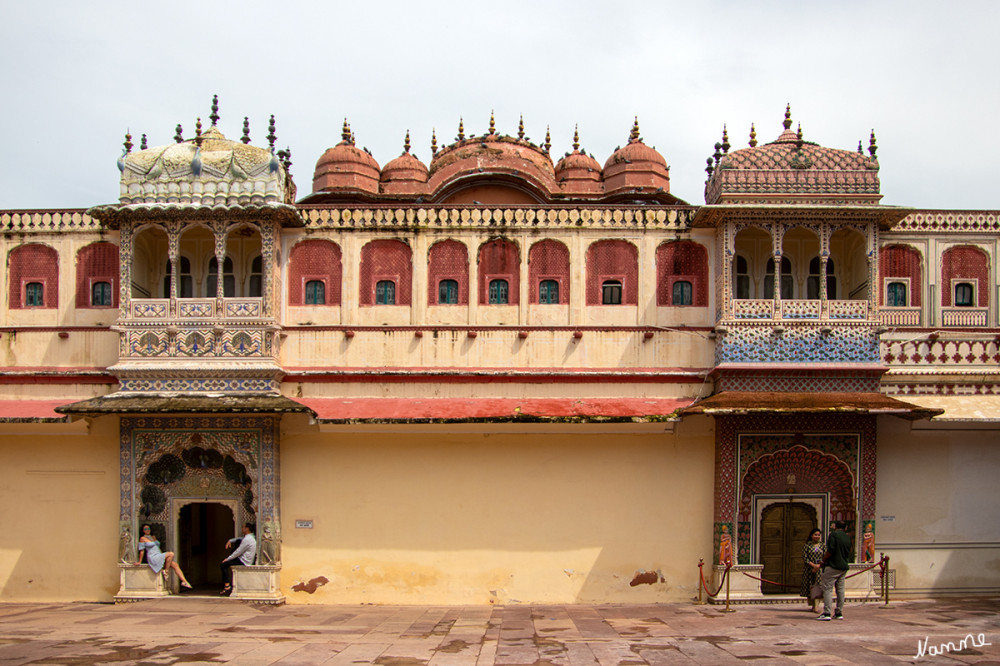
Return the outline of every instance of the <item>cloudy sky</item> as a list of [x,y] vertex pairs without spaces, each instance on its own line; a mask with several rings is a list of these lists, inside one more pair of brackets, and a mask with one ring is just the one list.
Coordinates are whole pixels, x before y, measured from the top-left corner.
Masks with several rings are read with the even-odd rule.
[[264,145],[268,115],[276,115],[279,147],[290,147],[299,196],[309,193],[315,160],[338,141],[344,117],[381,165],[400,154],[406,129],[410,130],[415,154],[427,163],[432,127],[442,145],[454,139],[461,116],[467,133],[484,133],[492,109],[500,132],[515,134],[522,113],[529,138],[540,143],[550,125],[555,157],[571,149],[574,124],[578,124],[583,147],[602,163],[627,137],[635,115],[647,144],[657,147],[671,166],[671,192],[692,204],[703,203],[704,164],[726,123],[733,147],[744,147],[752,121],[762,143],[778,137],[786,102],[808,141],[850,150],[874,128],[879,146],[883,203],[923,208],[998,209],[997,167],[1000,53],[995,32],[1000,22],[1000,2],[828,1],[548,2],[544,0],[497,2],[210,2],[7,2],[0,5],[1,89],[0,119],[7,147],[0,171],[0,209],[88,207],[117,200],[117,160],[126,129],[156,145],[171,142],[178,122],[190,138],[199,115],[207,127],[212,94],[220,95],[221,130],[233,139],[241,136],[243,116],[249,116],[254,143]]

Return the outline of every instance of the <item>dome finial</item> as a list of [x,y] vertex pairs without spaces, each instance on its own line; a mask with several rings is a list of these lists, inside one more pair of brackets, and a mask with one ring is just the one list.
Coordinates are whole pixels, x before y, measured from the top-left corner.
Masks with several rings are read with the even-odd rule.
[[275,129],[276,131],[275,117],[272,113],[270,116],[268,128],[269,132],[267,136],[268,141],[271,152],[274,152],[276,138]]
[[749,145],[752,148],[757,146],[756,132],[753,122],[751,125]]
[[718,166],[721,160],[722,155],[721,150],[721,144],[717,142],[714,146],[715,151],[713,155],[714,161],[716,167]]
[[463,119],[460,115],[460,121],[458,131],[458,140],[462,142],[465,138],[464,125]]
[[523,118],[523,114],[521,114],[519,118],[518,137],[519,140],[523,140],[525,136]]
[[803,134],[801,126],[801,123],[798,123],[796,138],[797,142],[797,149],[801,150],[803,143]]
[[345,116],[343,123],[342,130],[342,142],[349,144],[351,137],[351,133],[349,125]]
[[863,149],[862,142],[863,141],[859,140],[857,151],[857,153],[863,155]]
[[724,127],[722,137],[722,142],[721,146],[724,154],[728,154],[728,152],[731,146],[728,139],[727,128],[724,123]]
[[202,124],[199,116],[196,120],[195,138],[195,142],[198,147],[202,146]]
[[579,140],[578,127],[578,123],[575,127],[574,134],[573,147],[574,151],[578,151],[580,145]]
[[128,129],[125,136],[125,140],[123,144],[126,154],[130,153],[133,146],[132,141],[131,142],[132,137]]
[[145,133],[141,135],[140,148],[142,150],[146,150],[147,148],[147,137]]
[[711,178],[714,170],[713,163],[713,158],[709,157],[706,161],[707,165],[705,170],[708,175],[708,178]]
[[492,109],[489,124],[489,134],[494,136],[495,132],[495,125],[494,112]]
[[218,104],[218,94],[213,95],[213,99],[211,109],[212,112],[210,116],[211,124],[212,127],[215,127],[220,117],[218,114],[219,107]]
[[875,134],[873,128],[870,135],[869,149],[868,150],[870,155],[872,159],[876,159],[876,154],[877,148]]
[[177,124],[175,130],[175,134],[174,139],[177,144],[183,142],[183,130],[181,124]]
[[550,129],[547,124],[546,133],[544,147],[544,151],[547,155],[550,151],[551,145]]
[[634,123],[629,136],[629,143],[641,141],[639,126],[637,116],[635,116]]
[[243,126],[243,134],[241,140],[245,145],[250,143],[250,130],[248,117],[245,116]]
[[411,148],[410,139],[410,133],[407,128],[404,143],[404,152],[409,153]]
[[432,155],[436,155],[438,149],[436,135],[436,130],[432,127],[432,134],[431,147]]
[[787,130],[791,129],[792,123],[790,109],[790,103],[786,104],[786,109],[783,124],[784,129]]

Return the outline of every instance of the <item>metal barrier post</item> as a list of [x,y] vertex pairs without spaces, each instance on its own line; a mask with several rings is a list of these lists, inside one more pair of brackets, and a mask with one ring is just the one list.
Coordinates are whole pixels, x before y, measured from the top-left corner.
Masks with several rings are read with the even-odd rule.
[[885,602],[884,607],[889,607],[889,585],[888,581],[889,561],[889,557],[881,553],[883,560],[883,576],[882,574],[884,589],[884,596]]
[[698,592],[697,603],[700,605],[704,603],[702,599],[703,585],[703,568],[704,562],[703,558],[700,558],[698,566],[699,570],[699,578],[697,584],[698,588]]
[[730,612],[735,612],[735,609],[730,609],[730,578],[728,575],[728,573],[731,568],[731,563],[727,561],[727,566],[725,571],[726,583],[726,605],[725,609],[721,612],[729,613]]

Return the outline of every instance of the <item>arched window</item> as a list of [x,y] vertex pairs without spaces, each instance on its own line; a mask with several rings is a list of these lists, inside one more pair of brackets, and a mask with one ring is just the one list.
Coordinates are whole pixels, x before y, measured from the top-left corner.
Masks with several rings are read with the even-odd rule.
[[559,304],[559,283],[555,280],[543,280],[539,283],[538,304]]
[[[233,260],[227,256],[224,261],[223,266],[223,295],[228,298],[235,297],[235,278],[233,268]],[[207,283],[205,297],[214,299],[217,295],[218,271],[218,263],[216,258],[212,256],[208,266]]]
[[317,239],[309,239],[298,242],[293,246],[289,255],[288,272],[288,306],[313,305],[306,300],[305,288],[308,283],[313,281],[322,282],[324,297],[320,305],[340,306],[341,302],[342,263],[340,246],[330,241]]
[[679,281],[674,282],[672,289],[672,300],[671,304],[675,306],[687,306],[692,305],[692,300],[693,292],[691,283],[687,281]]
[[[190,260],[186,257],[182,256],[180,259],[180,273],[178,285],[178,298],[191,298],[193,295],[193,282],[190,265]],[[163,298],[170,298],[170,285],[172,270],[172,262],[167,261],[163,287]]]
[[907,287],[906,282],[894,281],[887,284],[887,305],[890,307],[904,307],[909,306]]
[[458,304],[459,286],[457,280],[446,279],[440,281],[438,291],[438,304]]
[[622,283],[618,280],[607,280],[602,283],[602,304],[609,305],[618,305],[622,303]]
[[39,282],[30,282],[25,285],[25,307],[44,307],[44,285]]
[[30,308],[57,308],[59,292],[59,256],[55,249],[41,243],[29,243],[13,248],[8,255],[8,307],[12,309]]
[[748,263],[745,257],[738,255],[735,258],[734,272],[735,298],[740,299],[747,299],[751,298],[750,291],[750,278],[748,268]]
[[496,279],[489,282],[489,304],[509,304],[509,286],[507,280],[500,279]]
[[394,282],[389,280],[382,280],[377,282],[375,293],[375,305],[396,305],[396,286]]
[[960,282],[955,284],[955,294],[954,305],[957,307],[975,307],[975,292],[972,284],[967,282]]
[[104,281],[97,281],[92,284],[91,293],[90,305],[94,307],[108,307],[112,306],[113,300],[112,288],[110,282]]
[[306,282],[305,287],[305,305],[326,305],[325,287],[325,283],[321,280],[311,280]]
[[[781,299],[793,299],[793,288],[792,265],[790,259],[786,257],[782,257],[781,266]],[[774,258],[768,260],[766,267],[764,286],[764,297],[770,299],[774,299],[774,279],[775,267]]]
[[251,266],[251,271],[248,283],[248,297],[262,297],[262,257],[259,255],[253,259]]
[[[807,279],[807,299],[816,300],[820,298],[820,257],[813,257],[810,262],[809,267],[809,275]],[[834,263],[832,259],[828,259],[826,268],[827,274],[827,299],[836,299],[836,279],[834,275]]]

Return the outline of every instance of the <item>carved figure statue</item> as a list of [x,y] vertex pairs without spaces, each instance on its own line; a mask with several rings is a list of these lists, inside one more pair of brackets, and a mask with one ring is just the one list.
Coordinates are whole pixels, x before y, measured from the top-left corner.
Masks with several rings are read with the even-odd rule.
[[132,563],[132,554],[135,550],[133,546],[131,532],[129,526],[125,525],[120,535],[118,556],[121,563],[130,564]]
[[722,565],[732,564],[732,539],[727,525],[723,525],[721,529],[719,557],[718,563]]
[[873,532],[873,524],[869,521],[865,526],[862,538],[862,562],[875,562],[875,536]]
[[276,564],[280,563],[280,537],[277,533],[276,527],[270,522],[266,522],[261,532],[260,563],[265,565]]

